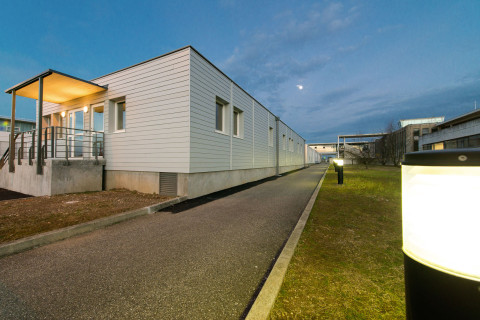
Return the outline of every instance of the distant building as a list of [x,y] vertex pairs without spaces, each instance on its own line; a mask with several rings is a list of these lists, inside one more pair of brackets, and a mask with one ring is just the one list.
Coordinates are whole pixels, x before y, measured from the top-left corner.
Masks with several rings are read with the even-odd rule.
[[[0,158],[7,149],[9,145],[9,139],[11,127],[11,121],[10,117],[0,116]],[[35,121],[22,119],[15,119],[15,133],[29,131],[35,129]]]
[[443,122],[445,117],[441,116],[441,117],[420,118],[413,119],[399,120],[399,127],[401,128],[405,127],[409,125],[413,125],[420,124],[420,125],[427,124],[437,124]]
[[[35,129],[35,121],[31,120],[21,119],[16,118],[15,121],[15,132],[23,132]],[[4,116],[0,116],[0,132],[6,132],[10,133],[11,125],[11,118],[9,117]]]
[[392,133],[391,136],[386,136],[376,140],[375,143],[375,150],[377,159],[383,159],[384,162],[398,164],[403,158],[404,154],[421,150],[420,145],[420,141],[421,137],[430,134],[438,124],[444,120],[444,116],[438,117],[424,118],[400,120],[398,124],[400,128]]
[[347,160],[352,160],[345,163],[350,164],[356,163],[359,154],[363,151],[368,150],[374,157],[374,143],[367,141],[351,141],[345,144],[343,143],[339,144],[338,142],[324,143],[314,143],[308,144],[308,147],[318,152],[320,156],[322,162],[327,162],[331,159],[337,157],[338,152],[340,154],[340,158]]
[[438,150],[445,149],[468,148],[480,147],[480,110],[475,110],[473,111],[443,122],[432,127],[432,132],[427,135],[422,136],[419,142],[421,150]]

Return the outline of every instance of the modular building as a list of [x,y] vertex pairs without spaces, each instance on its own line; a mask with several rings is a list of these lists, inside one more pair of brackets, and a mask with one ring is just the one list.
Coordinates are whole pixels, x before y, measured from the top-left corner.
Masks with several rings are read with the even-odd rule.
[[51,69],[7,90],[12,96],[12,115],[15,111],[15,94],[37,99],[37,132],[29,137],[17,137],[8,167],[0,170],[0,187],[35,195],[87,191],[89,185],[94,189],[126,188],[143,192],[187,196],[192,198],[234,186],[304,167],[308,161],[304,139],[192,47],[188,46],[89,81],[70,76]]
[[420,148],[423,150],[439,150],[446,149],[469,148],[476,148],[480,147],[480,110],[475,110],[470,112],[440,123],[433,127],[431,133],[423,136],[420,140]]

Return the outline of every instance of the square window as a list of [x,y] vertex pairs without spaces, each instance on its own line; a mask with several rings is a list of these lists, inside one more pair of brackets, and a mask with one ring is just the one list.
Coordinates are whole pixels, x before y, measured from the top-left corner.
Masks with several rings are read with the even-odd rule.
[[115,118],[116,122],[115,129],[118,131],[125,130],[126,126],[126,105],[125,101],[120,101],[122,102],[117,102],[115,106]]

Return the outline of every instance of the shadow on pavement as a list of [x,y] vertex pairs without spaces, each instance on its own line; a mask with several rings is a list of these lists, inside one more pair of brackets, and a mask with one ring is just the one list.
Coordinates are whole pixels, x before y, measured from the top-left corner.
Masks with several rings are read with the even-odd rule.
[[31,197],[33,196],[5,189],[0,188],[0,201],[7,200],[25,198]]

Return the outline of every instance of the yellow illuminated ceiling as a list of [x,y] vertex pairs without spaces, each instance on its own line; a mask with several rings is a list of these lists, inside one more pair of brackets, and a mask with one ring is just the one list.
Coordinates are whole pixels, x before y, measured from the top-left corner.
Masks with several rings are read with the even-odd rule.
[[41,74],[18,85],[7,90],[6,92],[11,94],[14,89],[17,95],[38,100],[39,90],[39,82],[38,78],[43,77],[43,101],[57,103],[61,103],[106,90],[106,87],[100,86],[88,81],[79,79],[53,70],[49,70]]

